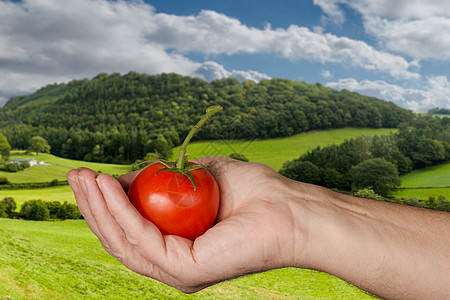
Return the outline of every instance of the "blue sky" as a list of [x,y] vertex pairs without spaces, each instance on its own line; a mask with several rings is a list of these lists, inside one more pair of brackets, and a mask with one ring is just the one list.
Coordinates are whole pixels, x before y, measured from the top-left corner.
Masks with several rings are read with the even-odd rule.
[[450,1],[434,0],[291,0],[282,1],[254,0],[202,1],[163,0],[129,1],[83,0],[10,1],[0,0],[0,105],[12,96],[30,93],[42,86],[56,82],[67,82],[76,78],[91,78],[101,72],[119,72],[123,74],[133,71],[155,74],[163,72],[175,72],[183,75],[199,77],[208,81],[225,77],[259,80],[278,77],[313,83],[319,82],[335,89],[345,89],[391,101],[403,107],[415,110],[424,110],[434,107],[450,107]]

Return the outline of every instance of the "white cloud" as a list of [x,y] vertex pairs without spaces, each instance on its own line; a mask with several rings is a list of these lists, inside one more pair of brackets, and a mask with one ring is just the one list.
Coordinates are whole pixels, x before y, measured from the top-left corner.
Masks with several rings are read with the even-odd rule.
[[327,78],[332,78],[333,76],[329,70],[322,70],[321,73],[322,77],[329,79]]
[[340,25],[341,24],[345,21],[345,12],[341,9],[339,7],[339,1],[321,0],[313,0],[313,4],[320,6],[322,10],[323,10],[327,17],[326,17],[322,19],[324,23],[327,23],[329,20],[336,24]]
[[340,90],[345,89],[367,95],[394,102],[398,105],[413,110],[425,110],[436,107],[446,108],[450,107],[450,83],[446,76],[432,76],[427,79],[426,85],[421,89],[404,88],[397,85],[387,83],[383,81],[370,81],[368,80],[358,81],[352,78],[341,79],[336,82],[330,82],[326,84],[329,87]]
[[254,71],[240,71],[238,70],[228,71],[221,65],[215,62],[211,61],[207,61],[202,64],[192,75],[203,79],[209,82],[214,80],[223,78],[232,77],[236,78],[240,81],[248,79],[258,82],[264,79],[271,79],[267,74],[261,73]]
[[253,71],[238,70],[232,71],[220,70],[220,66],[193,61],[187,57],[187,53],[201,53],[207,55],[223,55],[265,53],[293,61],[307,60],[314,62],[340,64],[388,74],[398,78],[418,78],[419,74],[410,70],[414,62],[409,62],[400,56],[377,50],[363,42],[325,33],[321,30],[292,25],[285,29],[267,26],[262,29],[246,26],[238,20],[213,11],[201,11],[198,15],[180,16],[158,13],[152,6],[141,1],[69,0],[65,1],[51,0],[41,1],[23,0],[22,2],[0,1],[0,79],[0,96],[5,97],[19,91],[25,92],[39,87],[44,84],[94,76],[101,72],[123,72],[133,71],[149,73],[174,72],[184,75],[198,74],[204,77],[208,71],[211,77],[232,76],[257,80],[269,76]]
[[145,37],[152,43],[156,43],[167,49],[176,49],[182,53],[197,52],[214,55],[223,54],[230,55],[240,53],[266,53],[278,55],[291,61],[306,60],[324,63],[333,63],[342,64],[373,71],[384,72],[398,78],[418,78],[419,74],[409,70],[411,64],[401,56],[379,51],[364,42],[327,33],[325,34],[317,30],[312,31],[308,28],[292,25],[285,29],[280,28],[274,29],[267,25],[263,30],[246,26],[238,20],[216,12],[204,10],[195,16],[176,16],[164,14],[156,14],[154,25],[148,27]]
[[396,1],[388,0],[315,0],[314,3],[322,8],[325,14],[337,24],[342,24],[345,20],[345,16],[344,12],[338,5],[345,5],[359,12],[362,16],[363,22],[366,32],[376,37],[385,49],[406,55],[416,59],[427,59],[450,60],[450,1],[434,0],[400,0]]

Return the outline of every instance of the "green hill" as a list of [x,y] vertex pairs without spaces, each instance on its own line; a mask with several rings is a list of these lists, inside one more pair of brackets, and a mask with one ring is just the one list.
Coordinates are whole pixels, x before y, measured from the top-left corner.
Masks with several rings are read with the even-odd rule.
[[240,82],[232,78],[218,80],[208,83],[200,79],[173,74],[149,75],[132,72],[125,75],[101,73],[93,79],[75,80],[66,84],[56,84],[45,87],[31,95],[13,98],[0,110],[0,132],[5,135],[13,148],[27,150],[29,139],[35,135],[43,136],[50,144],[52,154],[70,159],[115,163],[131,163],[155,150],[151,144],[151,140],[161,140],[169,147],[179,146],[189,130],[198,120],[208,106],[218,104],[224,107],[224,111],[215,116],[194,138],[198,140],[237,139],[262,139],[284,137],[308,131],[348,127],[395,128],[401,123],[409,123],[413,117],[412,112],[397,106],[393,103],[347,91],[337,91],[319,84],[310,84],[284,79],[263,80],[258,83],[251,81]]

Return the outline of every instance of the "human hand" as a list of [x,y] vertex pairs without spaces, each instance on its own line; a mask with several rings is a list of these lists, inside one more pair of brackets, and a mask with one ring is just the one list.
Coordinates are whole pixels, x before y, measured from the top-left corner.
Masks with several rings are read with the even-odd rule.
[[70,171],[67,176],[74,193],[80,210],[89,226],[108,252],[133,271],[160,281],[187,293],[194,292],[221,281],[243,275],[280,267],[293,266],[306,261],[306,243],[308,235],[306,224],[298,224],[302,220],[308,221],[307,209],[301,209],[299,202],[288,194],[290,181],[267,166],[257,163],[246,163],[222,157],[210,157],[197,160],[198,163],[206,165],[213,170],[220,189],[221,197],[220,207],[215,225],[204,234],[193,241],[173,235],[163,235],[151,222],[143,218],[129,201],[125,192],[138,172],[134,172],[120,176],[118,181],[106,174],[98,174],[88,169],[82,168]]

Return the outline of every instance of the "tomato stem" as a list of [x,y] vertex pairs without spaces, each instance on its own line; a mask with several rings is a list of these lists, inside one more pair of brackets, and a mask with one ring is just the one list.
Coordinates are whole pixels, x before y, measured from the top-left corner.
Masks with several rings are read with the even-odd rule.
[[219,105],[215,105],[207,108],[206,113],[200,120],[191,130],[185,139],[179,150],[179,155],[176,161],[176,168],[180,169],[184,169],[187,165],[187,157],[186,152],[187,146],[189,143],[191,139],[214,114],[218,112],[222,111],[223,108]]

